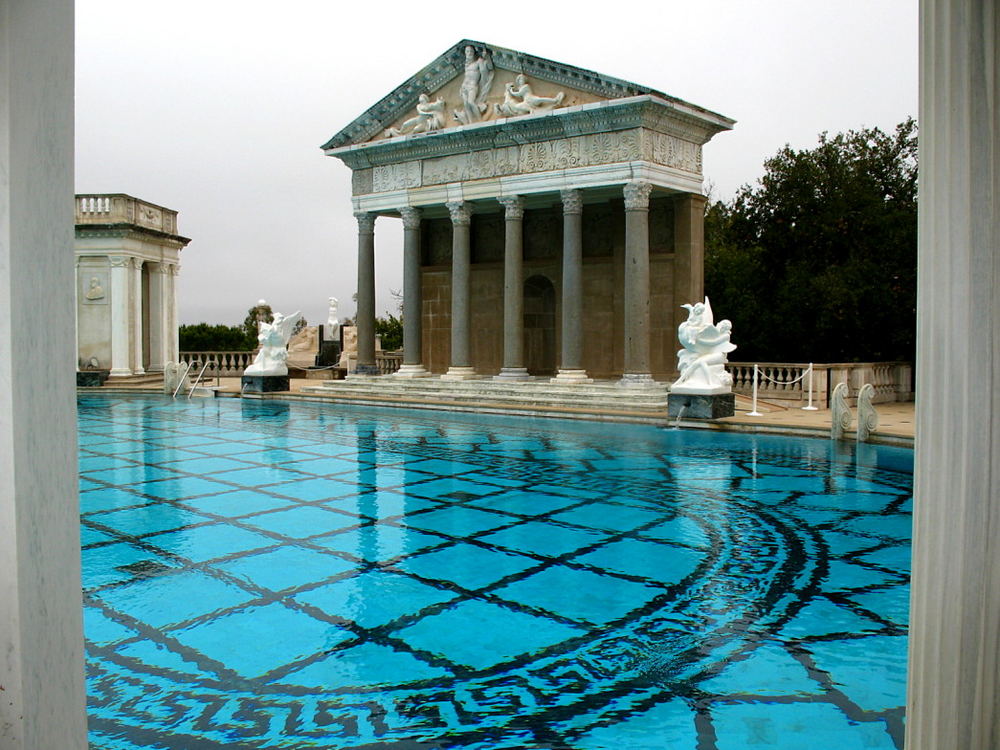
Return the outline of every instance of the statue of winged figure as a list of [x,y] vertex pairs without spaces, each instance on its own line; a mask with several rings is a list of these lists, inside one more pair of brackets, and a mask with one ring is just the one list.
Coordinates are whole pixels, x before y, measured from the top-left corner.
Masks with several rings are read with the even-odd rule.
[[682,305],[689,311],[688,319],[678,327],[679,341],[684,348],[678,351],[680,377],[671,387],[671,392],[678,393],[708,394],[728,392],[732,385],[732,376],[724,369],[728,353],[736,349],[736,345],[730,342],[731,321],[723,320],[716,324],[708,296],[703,302]]
[[244,375],[287,375],[287,345],[295,325],[302,316],[299,311],[287,317],[279,313],[275,313],[273,321],[269,323],[261,323],[258,338],[260,349],[253,363],[244,370]]

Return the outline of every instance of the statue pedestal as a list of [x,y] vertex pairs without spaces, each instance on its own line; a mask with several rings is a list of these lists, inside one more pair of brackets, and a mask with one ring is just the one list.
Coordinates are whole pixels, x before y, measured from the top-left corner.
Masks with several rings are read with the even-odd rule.
[[288,375],[242,375],[242,392],[249,393],[264,393],[290,391],[290,380]]
[[341,346],[339,341],[320,341],[319,350],[314,361],[314,366],[319,367],[338,366],[341,358]]
[[710,420],[733,416],[735,412],[735,396],[732,392],[711,394],[672,393],[668,393],[668,417],[674,419],[681,417],[685,419],[701,419]]
[[78,370],[76,374],[76,385],[79,387],[101,387],[109,376],[109,370]]

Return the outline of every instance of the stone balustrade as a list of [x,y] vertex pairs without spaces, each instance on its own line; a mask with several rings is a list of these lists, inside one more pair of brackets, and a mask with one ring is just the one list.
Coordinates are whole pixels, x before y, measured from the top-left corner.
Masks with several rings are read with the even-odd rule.
[[181,364],[190,364],[190,374],[193,380],[200,373],[202,368],[207,364],[204,374],[204,378],[227,377],[239,377],[254,360],[255,352],[251,351],[211,351],[209,352],[181,352],[179,356]]
[[[847,402],[854,407],[861,387],[867,382],[873,385],[875,393],[871,403],[881,403],[913,400],[913,365],[906,362],[813,363],[812,400],[814,407],[828,408],[830,395],[837,384],[843,382],[848,385]],[[758,398],[765,401],[773,401],[786,406],[804,406],[809,398],[808,363],[773,363],[729,362],[727,368],[733,378],[733,391],[739,394],[750,396],[753,391],[754,364],[759,368]]]
[[88,194],[76,196],[75,217],[75,224],[129,224],[170,234],[177,234],[177,212],[124,194]]

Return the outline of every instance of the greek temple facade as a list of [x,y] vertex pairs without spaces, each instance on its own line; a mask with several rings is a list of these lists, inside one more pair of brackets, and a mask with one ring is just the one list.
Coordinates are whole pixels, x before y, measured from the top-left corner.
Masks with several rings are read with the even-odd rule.
[[402,220],[404,229],[403,268],[404,360],[397,377],[440,375],[446,380],[489,376],[512,381],[547,375],[555,382],[576,383],[598,378],[639,385],[670,377],[676,370],[676,331],[686,314],[680,304],[703,298],[703,235],[702,148],[715,134],[733,128],[731,119],[651,89],[589,71],[480,42],[462,40],[331,138],[322,148],[352,168],[353,209],[358,222],[358,374],[375,374],[375,235],[379,217]]

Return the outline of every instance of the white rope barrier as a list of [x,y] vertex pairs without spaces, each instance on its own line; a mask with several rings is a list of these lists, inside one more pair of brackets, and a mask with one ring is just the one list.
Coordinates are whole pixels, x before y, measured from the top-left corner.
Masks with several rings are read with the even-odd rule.
[[809,376],[808,387],[808,405],[801,408],[804,410],[818,410],[812,405],[813,391],[813,363],[809,363],[808,367],[796,378],[788,380],[782,380],[773,378],[761,372],[759,367],[755,362],[754,367],[752,398],[752,410],[748,412],[748,416],[763,416],[757,411],[758,389],[759,378],[761,378],[773,384],[783,386],[792,385],[801,381],[808,375]]

